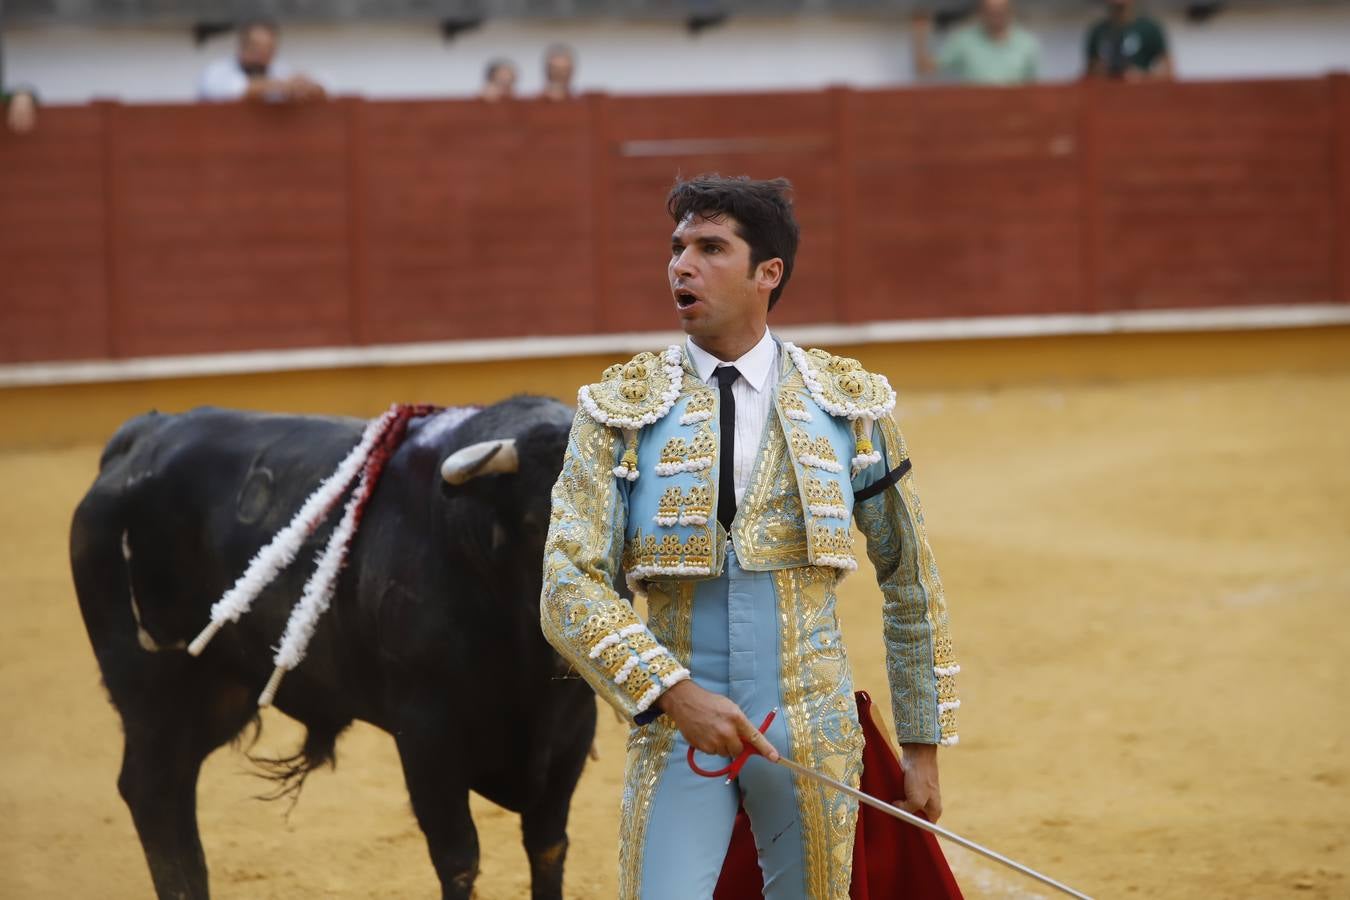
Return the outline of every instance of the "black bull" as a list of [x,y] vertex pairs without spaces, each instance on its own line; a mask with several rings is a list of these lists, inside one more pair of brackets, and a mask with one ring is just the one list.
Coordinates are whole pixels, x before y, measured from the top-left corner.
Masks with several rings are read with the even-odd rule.
[[[478,842],[468,805],[470,790],[520,814],[535,898],[560,898],[569,803],[595,732],[595,697],[542,639],[538,621],[542,550],[549,519],[549,490],[559,471],[572,412],[555,400],[519,396],[486,408],[448,433],[417,419],[385,470],[306,657],[282,684],[274,705],[308,727],[303,748],[290,760],[271,761],[283,789],[297,790],[308,770],[333,759],[336,737],[356,718],[394,735],[411,801],[446,897],[469,897],[478,867]],[[340,508],[237,624],[228,624],[196,659],[183,649],[209,620],[209,609],[361,437],[361,421],[202,409],[179,415],[145,415],[127,422],[107,444],[96,481],[75,512],[71,534],[72,568],[81,610],[108,692],[123,721],[125,743],[118,787],[131,812],[159,897],[207,897],[206,863],[196,823],[196,784],[201,764],[214,749],[236,738],[257,713],[256,700],[272,670],[272,650]],[[514,438],[518,466],[451,487],[439,468],[448,454],[479,442]]]

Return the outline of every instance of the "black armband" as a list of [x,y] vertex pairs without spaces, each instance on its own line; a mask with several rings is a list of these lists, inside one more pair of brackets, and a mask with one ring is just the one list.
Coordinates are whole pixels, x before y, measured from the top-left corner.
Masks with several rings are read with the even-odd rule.
[[855,504],[861,503],[879,494],[900,480],[912,467],[911,459],[906,458],[897,466],[881,478],[854,494],[854,500]]

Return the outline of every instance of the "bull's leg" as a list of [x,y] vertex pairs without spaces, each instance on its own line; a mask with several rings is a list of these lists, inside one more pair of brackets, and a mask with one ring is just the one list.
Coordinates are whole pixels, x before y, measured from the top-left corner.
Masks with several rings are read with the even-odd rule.
[[565,859],[569,843],[566,832],[569,796],[560,803],[550,802],[522,812],[523,841],[531,869],[531,900],[561,900]]
[[160,660],[160,678],[146,680],[140,697],[121,706],[125,737],[123,762],[118,781],[119,791],[128,806],[144,850],[157,895],[161,898],[207,898],[209,894],[206,863],[199,835],[196,812],[197,781],[202,763],[211,752],[237,735],[254,713],[245,686],[213,680],[202,670],[203,662],[184,657]]
[[567,826],[570,804],[594,736],[595,706],[588,695],[582,708],[586,714],[579,715],[571,735],[558,734],[560,743],[550,764],[545,790],[538,800],[522,811],[523,842],[531,868],[532,900],[562,900],[564,865],[568,847]]
[[191,751],[187,729],[166,733],[128,721],[123,761],[118,783],[119,790],[130,811],[144,851],[158,897],[186,900],[204,900],[209,896],[206,862],[198,831],[195,807],[196,783],[203,757]]
[[210,669],[206,660],[193,659],[178,650],[155,654],[139,649],[104,667],[105,680],[123,721],[124,755],[117,786],[130,811],[143,848],[158,898],[208,898],[207,867],[197,825],[196,790],[201,764],[212,751],[235,737],[256,712],[250,689]]
[[469,805],[469,787],[460,774],[466,769],[457,760],[448,740],[429,738],[426,733],[413,729],[400,729],[396,740],[413,809],[426,838],[432,862],[441,883],[443,900],[467,900],[471,897],[479,863],[479,844]]

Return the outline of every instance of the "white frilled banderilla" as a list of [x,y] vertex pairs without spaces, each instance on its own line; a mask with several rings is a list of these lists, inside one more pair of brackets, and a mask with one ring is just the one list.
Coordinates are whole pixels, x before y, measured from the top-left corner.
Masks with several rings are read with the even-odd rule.
[[[305,541],[327,518],[355,479],[356,486],[346,501],[342,517],[317,559],[316,566],[292,611],[279,646],[275,649],[274,670],[257,701],[260,707],[270,706],[285,674],[301,663],[319,620],[330,604],[339,574],[367,504],[390,457],[405,438],[410,419],[443,411],[437,406],[394,404],[380,417],[369,422],[357,444],[325,481],[312,493],[286,527],[252,558],[244,573],[212,607],[210,622],[188,646],[189,654],[199,656],[216,633],[228,622],[235,622],[247,612],[256,598],[294,561]],[[478,474],[515,471],[518,464],[514,440],[502,439],[471,445],[449,456],[442,465],[442,475],[450,484],[459,484]],[[477,411],[476,406],[444,412],[463,413],[464,420]]]
[[[918,816],[781,755],[773,762],[788,769],[798,776],[819,782],[848,795],[860,802],[907,823],[966,848],[1015,870],[1063,893],[1081,900],[1093,900],[1089,896],[1012,859]],[[714,770],[704,770],[695,762],[695,748],[690,746],[687,756],[688,765],[696,774],[706,777],[726,776],[728,784],[734,779],[751,755],[763,755],[752,745],[744,742],[742,752],[725,768]],[[758,730],[764,734],[778,712],[771,710]]]

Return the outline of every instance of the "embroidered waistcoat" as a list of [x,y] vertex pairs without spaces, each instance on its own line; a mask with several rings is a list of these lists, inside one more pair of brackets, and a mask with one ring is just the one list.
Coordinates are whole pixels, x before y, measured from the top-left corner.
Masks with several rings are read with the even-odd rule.
[[659,356],[648,353],[606,370],[604,380],[581,390],[581,406],[599,422],[624,429],[627,448],[615,475],[626,482],[628,507],[624,561],[630,582],[636,586],[649,579],[700,579],[721,573],[729,536],[743,568],[762,571],[808,565],[854,570],[850,525],[853,503],[852,477],[879,458],[869,443],[873,420],[889,415],[896,397],[883,376],[866,373],[856,361],[785,344],[774,400],[752,476],[728,536],[716,519],[721,443],[719,393],[698,379],[681,346],[673,346]]

